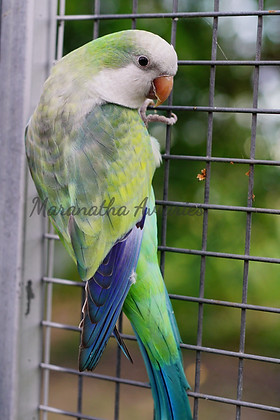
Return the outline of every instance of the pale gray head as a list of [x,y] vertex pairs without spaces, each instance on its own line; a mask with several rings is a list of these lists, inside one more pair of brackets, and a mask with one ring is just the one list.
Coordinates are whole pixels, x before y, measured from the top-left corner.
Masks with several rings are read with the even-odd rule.
[[101,100],[133,108],[139,108],[147,98],[157,99],[157,104],[164,102],[169,95],[173,84],[173,77],[177,71],[177,56],[173,47],[160,37],[152,33],[140,30],[129,30],[103,37],[103,42],[106,41],[110,47],[104,49],[103,54],[107,56],[106,65],[101,68],[90,83],[92,89],[97,93]]

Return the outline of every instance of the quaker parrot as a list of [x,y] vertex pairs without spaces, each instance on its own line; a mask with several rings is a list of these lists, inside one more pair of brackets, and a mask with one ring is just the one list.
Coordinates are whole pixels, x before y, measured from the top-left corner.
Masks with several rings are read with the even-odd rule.
[[40,198],[45,203],[52,222],[67,251],[76,263],[80,277],[86,282],[85,287],[86,296],[83,311],[81,342],[79,352],[79,371],[95,369],[110,336],[114,334],[126,356],[130,358],[127,348],[116,328],[116,323],[122,309],[130,320],[136,335],[146,366],[154,399],[156,420],[190,420],[192,416],[186,391],[189,387],[183,369],[179,334],[175,318],[157,261],[157,238],[156,215],[154,211],[154,195],[151,185],[153,174],[161,159],[158,143],[147,131],[148,122],[154,119],[171,124],[175,122],[175,115],[169,119],[155,114],[146,116],[147,100],[155,99],[159,105],[169,96],[177,69],[177,56],[173,47],[157,35],[141,30],[127,30],[105,36],[90,42],[67,55],[57,62],[44,86],[43,93],[26,130],[26,150],[29,167]]

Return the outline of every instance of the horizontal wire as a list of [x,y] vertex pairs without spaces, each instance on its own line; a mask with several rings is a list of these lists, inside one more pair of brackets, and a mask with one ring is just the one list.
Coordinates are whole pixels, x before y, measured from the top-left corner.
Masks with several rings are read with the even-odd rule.
[[280,359],[278,358],[271,357],[252,354],[232,351],[213,348],[202,346],[186,344],[182,343],[180,346],[181,348],[189,350],[199,351],[207,353],[216,354],[240,359],[240,358],[244,359],[257,361],[276,364],[280,364]]
[[[234,211],[256,213],[279,215],[280,215],[280,209],[257,208],[257,207],[236,206],[224,205],[211,204],[197,203],[180,202],[174,201],[156,200],[156,204],[161,205],[176,207],[190,208],[199,209],[218,210],[227,211]],[[193,211],[191,215],[196,214]]]
[[145,19],[164,18],[181,19],[179,18],[218,17],[243,17],[266,16],[275,16],[280,15],[280,10],[264,10],[262,11],[241,11],[221,12],[223,11],[215,12],[178,12],[156,13],[137,13],[115,14],[99,14],[63,15],[61,14],[56,17],[58,21],[93,20],[107,20],[130,19]]
[[[183,343],[179,345],[183,349],[196,351],[200,351],[208,353],[217,354],[231,357],[264,362],[276,364],[280,364],[280,359],[278,358],[272,357],[253,354],[248,353],[244,353],[227,350],[209,347],[194,345]],[[62,329],[67,331],[71,331],[80,332],[81,328],[74,326],[66,324],[58,323],[50,321],[42,321],[42,325],[51,328]],[[136,336],[128,334],[120,333],[120,335],[123,339],[131,341],[136,341]],[[113,333],[110,337],[114,338]],[[208,301],[204,303],[209,303]]]
[[[97,379],[106,380],[116,382],[123,384],[132,385],[139,387],[146,388],[150,388],[150,385],[147,383],[141,382],[120,378],[104,375],[92,373],[84,372],[80,372],[77,370],[68,368],[64,368],[60,366],[49,364],[41,363],[41,368],[63,373],[67,373],[76,375],[89,377],[93,377]],[[193,392],[189,391],[188,394],[189,396],[204,399],[230,404],[251,408],[258,409],[275,412],[280,412],[280,408],[268,405],[259,404],[251,402],[237,400],[224,397],[220,397],[212,395]],[[40,410],[45,410],[52,409],[51,407],[39,405]],[[91,417],[83,417],[83,414],[81,413],[80,417],[87,420],[95,419]],[[63,410],[56,409],[62,414]]]
[[47,282],[57,284],[61,284],[70,286],[81,287],[85,287],[85,282],[81,281],[76,281],[59,278],[51,277],[47,277],[45,276],[41,279],[45,282]]
[[45,233],[44,232],[43,237],[46,239],[54,240],[58,240],[60,239],[58,235],[57,234],[47,233],[49,232]]
[[[237,113],[260,114],[269,114],[273,115],[276,114],[280,114],[280,108],[265,108],[243,107],[229,107],[207,106],[198,106],[190,105],[192,106],[178,105],[171,105],[173,106],[165,105],[159,105],[156,109],[161,110],[169,111],[171,110],[175,112],[178,111],[189,111],[219,113]],[[153,109],[153,107],[149,107],[148,109]]]
[[48,412],[65,415],[65,416],[74,417],[77,419],[82,420],[106,420],[104,419],[103,419],[86,415],[79,412],[75,412],[69,411],[63,409],[59,409],[54,407],[43,405],[39,405],[39,410],[43,411]]
[[202,303],[207,304],[220,306],[229,307],[240,309],[245,309],[257,311],[275,313],[279,313],[280,315],[280,308],[276,307],[264,306],[255,305],[246,303],[241,303],[226,301],[211,299],[203,298],[188,296],[172,294],[168,294],[170,298],[176,300],[186,301],[198,303]]
[[191,65],[200,66],[254,66],[279,66],[280,64],[280,60],[178,60],[178,65],[187,66],[193,66]]
[[81,372],[76,369],[68,368],[56,365],[44,363],[41,363],[40,366],[43,369],[47,369],[51,371],[55,371],[58,372],[71,374],[81,376],[94,378],[111,382],[117,382],[122,384],[135,386],[145,388],[150,388],[150,385],[148,383],[122,378],[118,378],[118,377],[101,374],[96,373],[92,372]]
[[72,326],[72,325],[55,322],[51,321],[47,321],[43,320],[42,322],[41,320],[41,325],[44,326],[52,328],[61,329],[68,331],[70,331],[81,332],[81,328],[76,326]]
[[279,413],[280,413],[280,408],[273,406],[267,405],[248,402],[239,400],[222,397],[215,396],[207,394],[198,393],[196,392],[188,391],[188,395],[192,397],[219,402],[227,404],[229,404],[250,408],[257,409]]
[[235,158],[213,157],[202,156],[188,155],[183,155],[163,154],[161,159],[182,160],[200,161],[211,162],[215,162],[235,164],[235,163],[240,164],[244,164],[265,165],[280,166],[280,161],[278,160],[269,160],[259,159],[239,158]]
[[158,246],[158,250],[168,252],[172,252],[186,254],[202,256],[233,259],[245,261],[249,261],[262,262],[269,263],[280,264],[280,258],[263,257],[238,254],[220,252],[206,251],[190,249],[164,246]]

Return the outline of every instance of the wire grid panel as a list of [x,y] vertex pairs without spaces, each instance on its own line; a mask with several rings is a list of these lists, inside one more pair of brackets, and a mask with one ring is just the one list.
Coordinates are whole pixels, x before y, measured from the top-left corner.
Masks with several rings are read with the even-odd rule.
[[[250,291],[257,271],[273,273],[279,278],[279,251],[261,254],[260,237],[254,236],[254,218],[277,218],[278,228],[280,210],[270,202],[259,207],[255,206],[255,190],[267,187],[259,184],[267,169],[271,178],[278,177],[280,161],[273,157],[264,159],[258,152],[259,121],[263,118],[280,115],[280,109],[259,105],[262,70],[268,68],[278,71],[280,62],[269,56],[262,60],[265,19],[279,21],[280,11],[264,9],[263,1],[255,2],[255,9],[231,11],[223,9],[225,2],[214,0],[213,9],[205,11],[206,2],[198,2],[204,7],[201,11],[196,3],[193,11],[186,11],[186,6],[174,0],[168,12],[164,9],[148,14],[143,1],[132,1],[129,13],[111,13],[109,1],[104,14],[99,0],[95,0],[93,14],[66,14],[67,7],[66,0],[60,0],[57,18],[57,60],[63,56],[65,27],[68,23],[82,21],[92,24],[93,38],[99,36],[103,27],[117,21],[124,22],[124,27],[144,28],[148,21],[155,20],[170,28],[169,39],[173,45],[178,45],[181,22],[203,22],[208,29],[211,42],[209,58],[190,60],[188,55],[179,55],[178,84],[180,72],[190,69],[207,69],[207,103],[203,105],[181,103],[176,105],[176,79],[173,98],[169,98],[169,104],[158,108],[164,113],[177,112],[181,121],[199,116],[205,121],[204,154],[172,154],[172,128],[166,127],[162,174],[162,198],[156,201],[161,214],[160,243],[160,265],[168,283],[168,277],[172,275],[170,261],[175,258],[178,263],[184,266],[183,260],[194,263],[194,273],[186,273],[186,282],[196,282],[196,289],[189,294],[187,285],[180,293],[173,287],[171,297],[175,307],[183,313],[179,322],[182,335],[184,327],[195,329],[196,340],[181,344],[187,375],[192,387],[189,393],[194,419],[213,418],[242,419],[277,419],[280,412],[277,390],[276,370],[280,361],[275,352],[261,351],[257,355],[250,343],[259,339],[246,333],[251,322],[266,324],[272,317],[275,328],[279,327],[279,307],[264,298],[264,303]],[[96,372],[78,373],[75,358],[78,352],[80,307],[79,300],[83,300],[83,284],[71,276],[67,279],[58,275],[61,263],[69,264],[61,250],[57,237],[49,227],[43,237],[46,245],[47,269],[43,281],[45,289],[44,352],[42,364],[42,398],[40,409],[42,419],[70,418],[85,419],[104,419],[153,418],[151,395],[144,368],[136,349],[135,339],[124,318],[119,320],[119,329],[136,353],[136,363],[130,368],[112,339]],[[216,90],[218,76],[229,68],[239,69],[245,67],[251,70],[252,101],[248,106],[217,106]],[[254,56],[243,54],[241,58],[230,60],[219,44],[219,28],[227,24],[224,20],[229,19],[235,24],[249,17],[254,23]],[[247,129],[246,156],[215,155],[215,140],[219,124],[225,127],[223,121],[229,121],[229,115],[235,117]],[[180,246],[183,242],[169,241],[169,224],[172,220],[170,211],[174,210],[202,216],[199,222],[188,222],[199,226],[199,247]],[[170,179],[174,174],[184,170],[187,165],[202,169],[197,186],[202,192],[197,201],[185,201],[183,197],[171,199]],[[246,182],[246,198],[242,203],[237,199],[239,190],[243,194],[239,179],[226,187],[234,195],[230,205],[222,201],[216,192],[226,168],[240,168]],[[215,248],[215,233],[226,237],[227,231],[215,230],[230,213],[241,223],[235,226],[232,235],[241,237],[235,250]],[[211,292],[211,284],[219,277],[224,284],[229,270],[237,273],[237,282],[241,292],[230,299]],[[225,346],[213,345],[216,332],[226,335],[232,321],[238,330],[238,340]],[[265,288],[274,287],[265,276],[266,286],[260,284],[260,295]],[[63,357],[69,345],[75,360]],[[208,325],[212,319],[217,320],[220,313],[222,318],[221,324]],[[189,322],[190,307],[196,316]],[[253,382],[260,392],[251,391]],[[213,282],[209,277],[209,273],[216,273]],[[186,151],[191,150],[187,142],[183,144]]]

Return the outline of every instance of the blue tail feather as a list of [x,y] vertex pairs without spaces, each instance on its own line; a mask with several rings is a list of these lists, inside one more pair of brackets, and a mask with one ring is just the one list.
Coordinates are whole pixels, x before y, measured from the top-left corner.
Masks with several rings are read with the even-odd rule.
[[142,355],[145,363],[149,378],[153,396],[155,408],[155,416],[154,420],[192,420],[192,415],[186,391],[189,387],[183,369],[180,355],[178,352],[178,358],[173,363],[169,364],[161,363],[161,365],[158,361],[156,366],[151,361],[145,348],[139,336],[135,331]]

